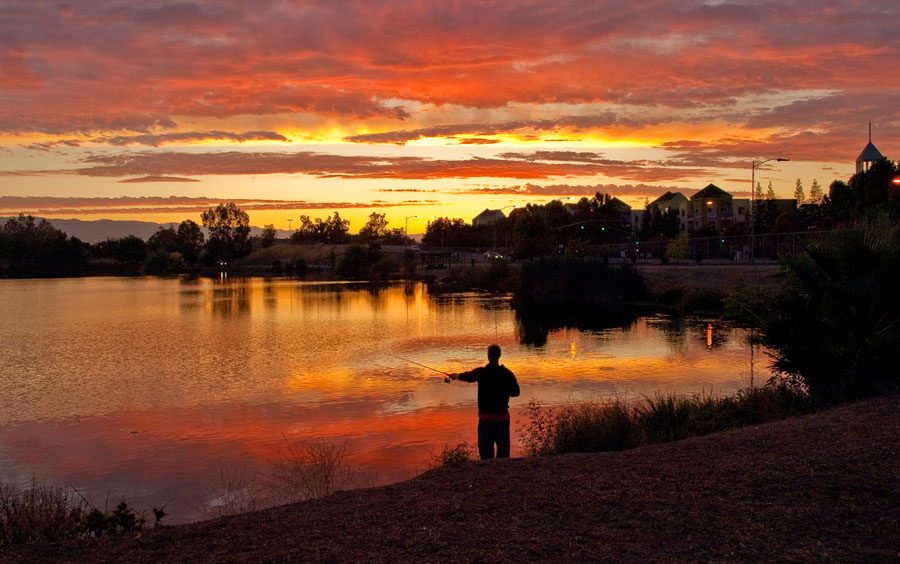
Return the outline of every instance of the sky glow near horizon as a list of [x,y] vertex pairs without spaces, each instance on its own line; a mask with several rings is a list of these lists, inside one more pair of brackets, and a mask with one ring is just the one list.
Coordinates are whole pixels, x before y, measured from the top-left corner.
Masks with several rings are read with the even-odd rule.
[[749,194],[751,161],[785,156],[792,162],[765,165],[756,175],[764,190],[771,181],[779,197],[791,197],[798,177],[807,191],[814,179],[825,189],[835,179],[849,179],[872,122],[873,142],[888,159],[900,155],[900,91],[890,70],[900,54],[900,6],[891,0],[864,3],[805,1],[788,3],[540,1],[530,2],[310,2],[197,0],[173,2],[3,2],[0,14],[0,216],[25,212],[52,218],[131,219],[164,222],[198,219],[200,212],[220,201],[244,201],[252,224],[288,228],[287,218],[341,214],[356,232],[371,211],[385,212],[391,225],[422,233],[430,216],[471,218],[482,210],[608,191],[636,207],[670,189],[691,193],[712,182],[739,197]]

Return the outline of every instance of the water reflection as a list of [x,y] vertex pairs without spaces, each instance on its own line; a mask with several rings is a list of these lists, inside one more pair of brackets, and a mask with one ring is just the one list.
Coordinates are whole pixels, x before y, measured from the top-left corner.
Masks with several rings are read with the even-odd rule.
[[[504,362],[517,374],[524,393],[512,401],[513,430],[522,424],[521,407],[533,398],[549,404],[613,397],[636,398],[657,393],[730,393],[749,384],[752,376],[746,333],[713,320],[684,320],[661,316],[591,319],[576,327],[534,321],[511,310],[509,298],[469,294],[433,297],[423,284],[372,285],[229,278],[182,280],[97,278],[91,279],[0,281],[0,304],[13,323],[0,325],[0,354],[6,374],[0,397],[0,477],[23,484],[32,478],[73,485],[95,500],[124,496],[142,508],[170,501],[170,522],[194,519],[213,492],[223,468],[265,469],[285,438],[346,442],[353,460],[382,482],[405,478],[423,470],[442,445],[475,440],[475,388],[444,383],[441,376],[400,359],[407,359],[451,373],[484,363],[484,345],[495,341],[504,348]],[[757,379],[766,376],[759,349],[754,370]]]

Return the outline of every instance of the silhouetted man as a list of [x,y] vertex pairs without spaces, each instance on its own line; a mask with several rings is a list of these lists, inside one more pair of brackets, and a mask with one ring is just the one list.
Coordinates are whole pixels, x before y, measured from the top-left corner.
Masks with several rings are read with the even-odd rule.
[[494,444],[497,448],[496,453],[497,458],[508,458],[510,454],[510,417],[508,409],[509,398],[519,396],[520,392],[519,386],[513,373],[503,365],[499,364],[501,349],[499,345],[493,344],[487,348],[488,364],[470,371],[449,375],[450,379],[478,383],[478,446],[480,459],[494,458]]

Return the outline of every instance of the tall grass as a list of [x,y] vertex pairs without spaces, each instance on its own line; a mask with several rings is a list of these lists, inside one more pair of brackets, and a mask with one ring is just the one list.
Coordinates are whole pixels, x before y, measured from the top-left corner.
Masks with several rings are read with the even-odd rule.
[[734,395],[720,398],[707,395],[679,397],[673,395],[659,396],[633,404],[617,400],[599,403],[591,402],[557,409],[547,408],[532,400],[528,408],[529,421],[520,431],[520,440],[529,455],[543,455],[576,452],[620,451],[647,444],[673,441],[747,425],[757,424],[811,411],[814,407],[805,390],[784,381],[777,381],[762,387],[743,390]]
[[[146,522],[145,518],[122,502],[112,511],[101,510],[93,506],[73,488],[51,487],[33,481],[26,489],[0,483],[0,546],[33,542],[49,542],[67,539],[111,535],[142,530]],[[158,526],[165,513],[162,509],[154,509],[155,519],[154,526]]]

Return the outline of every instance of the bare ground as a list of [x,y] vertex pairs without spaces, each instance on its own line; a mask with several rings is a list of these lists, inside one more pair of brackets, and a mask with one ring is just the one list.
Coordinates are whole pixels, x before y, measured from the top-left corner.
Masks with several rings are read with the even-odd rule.
[[642,264],[638,263],[637,270],[652,294],[661,295],[669,291],[689,289],[698,290],[722,290],[742,286],[753,286],[774,288],[782,277],[780,265],[774,264],[694,264],[690,263],[676,265]]
[[409,481],[390,486],[338,493],[329,497],[248,514],[124,536],[51,545],[13,547],[0,554],[0,562],[331,562],[511,562],[899,562],[900,552],[900,395],[853,404],[816,414],[675,443],[645,447],[622,453],[582,454],[469,463],[460,468],[438,468]]

